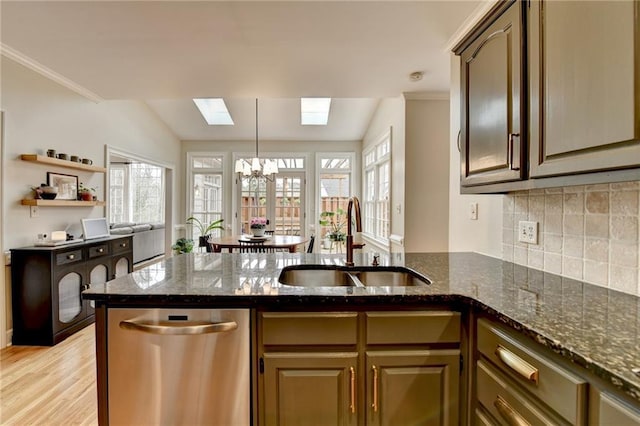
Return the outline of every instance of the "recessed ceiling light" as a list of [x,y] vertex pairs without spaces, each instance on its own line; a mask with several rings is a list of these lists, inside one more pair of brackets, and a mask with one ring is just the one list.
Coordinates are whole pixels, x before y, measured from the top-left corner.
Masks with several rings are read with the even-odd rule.
[[328,116],[331,102],[331,98],[301,98],[301,125],[327,125],[328,121]]
[[424,74],[425,73],[421,71],[418,71],[414,72],[409,75],[409,79],[413,82],[416,82],[422,80]]
[[202,115],[209,125],[235,125],[222,98],[195,98],[193,100]]

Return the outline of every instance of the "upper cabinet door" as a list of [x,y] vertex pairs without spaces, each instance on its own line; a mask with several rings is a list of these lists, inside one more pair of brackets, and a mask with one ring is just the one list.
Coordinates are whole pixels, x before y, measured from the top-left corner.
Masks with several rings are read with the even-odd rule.
[[630,1],[591,1],[583,2],[561,1],[531,1],[528,17],[529,35],[530,146],[530,177],[542,177],[638,167],[640,163],[640,57],[639,1]]
[[523,124],[525,116],[521,90],[524,85],[522,71],[523,65],[521,24],[522,6],[521,2],[510,3],[507,9],[468,46],[461,53],[461,100],[462,104],[461,119],[461,184],[464,186],[520,180],[525,176],[526,168],[523,146],[525,139]]

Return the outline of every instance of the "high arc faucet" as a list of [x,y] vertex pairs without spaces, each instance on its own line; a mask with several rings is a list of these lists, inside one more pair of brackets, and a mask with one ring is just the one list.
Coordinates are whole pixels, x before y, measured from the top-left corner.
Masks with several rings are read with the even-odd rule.
[[347,225],[346,248],[346,266],[354,266],[353,257],[354,244],[353,241],[352,218],[352,213],[355,213],[355,218],[356,232],[362,232],[360,203],[357,197],[354,196],[349,199],[347,210]]

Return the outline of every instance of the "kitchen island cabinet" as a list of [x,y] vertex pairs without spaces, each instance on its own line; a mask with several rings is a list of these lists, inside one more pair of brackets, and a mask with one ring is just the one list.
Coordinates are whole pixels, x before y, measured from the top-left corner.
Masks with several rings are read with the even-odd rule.
[[[415,376],[411,382],[434,393],[431,379],[440,375],[445,378],[444,370],[456,371],[456,351],[460,352],[458,381],[459,424],[498,422],[485,405],[493,405],[493,400],[478,403],[476,387],[500,382],[513,384],[515,398],[503,398],[513,407],[521,397],[533,402],[547,418],[575,424],[598,424],[598,419],[613,416],[611,407],[631,419],[640,408],[640,378],[631,370],[640,364],[640,324],[637,320],[640,298],[476,254],[458,253],[410,254],[381,259],[381,264],[409,268],[430,279],[429,285],[355,287],[346,285],[335,287],[286,286],[277,281],[284,265],[341,265],[344,259],[333,255],[276,253],[272,254],[235,254],[195,253],[176,256],[85,291],[82,297],[96,302],[96,322],[99,410],[100,424],[108,424],[107,374],[109,354],[107,350],[107,321],[111,309],[120,307],[249,308],[252,312],[252,424],[265,424],[264,401],[267,391],[259,382],[274,365],[293,367],[294,372],[281,383],[287,388],[287,396],[305,380],[322,381],[319,391],[342,399],[333,403],[332,417],[352,423],[350,391],[351,367],[355,371],[358,424],[366,419],[373,403],[373,365],[379,378],[391,371],[387,384],[402,389],[409,385],[396,373],[409,372]],[[489,350],[479,360],[477,350],[479,337],[475,330],[477,318],[484,318],[494,327],[517,339],[520,346],[528,347],[569,374],[577,389],[567,407],[554,405],[555,398],[562,402],[552,385],[550,392],[529,390],[490,358]],[[422,320],[435,312],[460,313],[458,334],[419,325]],[[260,314],[283,317],[276,328],[260,327]],[[383,399],[385,384],[379,381],[380,420],[384,420],[384,405],[399,402]],[[371,260],[364,254],[356,254],[356,266],[368,265]],[[394,333],[387,330],[399,321],[410,321]],[[319,313],[326,314],[316,327],[311,319]],[[428,355],[447,355],[432,365]],[[319,364],[327,362],[327,376],[322,377]],[[432,338],[424,330],[440,335],[437,345]],[[482,375],[476,374],[477,360],[484,369]],[[303,400],[311,398],[309,391],[299,393]],[[287,409],[285,416],[305,414]],[[442,415],[446,398],[437,403]],[[301,324],[313,332],[299,332]]]
[[460,344],[460,313],[445,311],[384,311],[370,312],[265,312],[258,315],[258,337],[260,417],[265,425],[292,424],[334,424],[338,425],[365,424],[371,425],[402,424],[459,425],[459,371],[461,359]]

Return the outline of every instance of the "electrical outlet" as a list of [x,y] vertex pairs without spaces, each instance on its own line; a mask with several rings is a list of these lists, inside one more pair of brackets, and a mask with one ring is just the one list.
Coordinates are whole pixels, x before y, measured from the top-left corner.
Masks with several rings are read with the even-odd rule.
[[519,221],[518,226],[518,241],[531,244],[538,244],[538,222],[528,221]]
[[469,219],[472,220],[477,220],[478,218],[478,203],[474,202],[471,202],[469,206]]
[[4,255],[5,266],[10,266],[11,264],[11,253],[10,251],[6,251],[5,250]]
[[37,206],[30,206],[30,216],[31,218],[35,218],[39,217],[39,207]]

